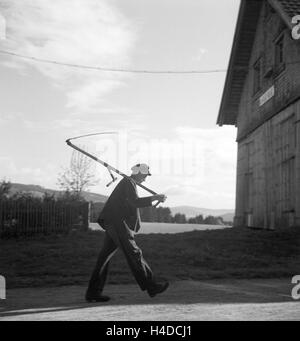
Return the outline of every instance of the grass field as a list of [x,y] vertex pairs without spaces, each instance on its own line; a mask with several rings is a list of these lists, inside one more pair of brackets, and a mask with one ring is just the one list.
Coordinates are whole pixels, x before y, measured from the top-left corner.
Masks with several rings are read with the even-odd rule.
[[[142,222],[141,224],[141,228],[140,233],[144,234],[159,233],[175,234],[178,233],[195,231],[212,230],[228,228],[230,228],[229,226],[217,225],[212,225],[190,224],[184,224],[162,223],[152,223]],[[102,229],[99,225],[98,223],[90,223],[90,229],[95,230],[100,230]]]
[[[273,231],[255,231],[247,229],[230,228],[222,230],[198,231],[175,234],[158,234],[138,235],[136,238],[143,251],[145,257],[158,277],[163,277],[172,280],[193,279],[197,280],[223,278],[264,278],[291,277],[300,273],[300,229],[292,229]],[[0,240],[0,275],[5,276],[8,288],[35,286],[54,286],[78,284],[86,284],[96,260],[103,238],[103,233],[99,231],[73,232],[66,236],[41,236],[28,239],[10,240]],[[120,250],[112,261],[109,279],[110,283],[134,283]]]

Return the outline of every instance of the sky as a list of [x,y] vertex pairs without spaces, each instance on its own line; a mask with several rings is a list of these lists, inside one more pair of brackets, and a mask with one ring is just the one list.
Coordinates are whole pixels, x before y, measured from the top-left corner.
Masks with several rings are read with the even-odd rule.
[[[202,74],[147,74],[89,70],[33,61],[6,55],[0,53],[0,178],[20,183],[41,185],[47,188],[58,189],[57,180],[59,173],[68,167],[73,151],[64,141],[73,136],[102,132],[114,133],[85,138],[76,141],[81,147],[129,175],[132,166],[137,163],[149,163],[152,174],[144,184],[156,192],[167,194],[166,206],[188,205],[197,207],[231,209],[235,207],[236,161],[237,155],[236,128],[230,126],[218,127],[216,123],[226,76],[225,72]],[[136,70],[225,70],[228,65],[240,0],[183,0],[0,0],[0,50],[9,51],[27,56],[61,62],[91,66]],[[94,163],[91,170],[98,179],[98,184],[90,188],[92,192],[108,195],[115,186],[105,187],[111,178],[104,167]]]

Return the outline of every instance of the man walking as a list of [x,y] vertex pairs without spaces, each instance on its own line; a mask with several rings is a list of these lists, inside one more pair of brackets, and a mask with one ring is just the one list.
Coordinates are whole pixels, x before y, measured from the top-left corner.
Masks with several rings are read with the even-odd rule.
[[98,223],[105,231],[104,243],[99,255],[95,268],[92,274],[86,294],[86,300],[89,302],[104,302],[110,299],[108,296],[103,296],[102,293],[108,273],[109,262],[119,247],[124,254],[128,264],[138,284],[143,291],[147,291],[150,297],[152,297],[166,290],[169,286],[169,282],[159,283],[155,281],[150,267],[143,257],[142,251],[137,245],[135,241],[135,234],[140,230],[140,221],[139,208],[151,206],[153,201],[163,202],[167,199],[165,195],[157,195],[141,198],[137,196],[136,183],[143,183],[148,176],[151,176],[148,165],[144,164],[139,164],[131,168],[132,172],[130,177],[122,179],[116,187],[108,199],[98,219]]

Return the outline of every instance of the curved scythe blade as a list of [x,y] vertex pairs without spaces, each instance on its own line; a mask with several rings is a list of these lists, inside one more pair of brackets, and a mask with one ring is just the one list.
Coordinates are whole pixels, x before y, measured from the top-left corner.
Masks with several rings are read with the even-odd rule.
[[[88,157],[99,163],[107,168],[110,172],[112,171],[120,175],[125,178],[131,179],[131,178],[117,169],[111,166],[110,165],[91,154],[83,150],[74,144],[69,141],[73,140],[92,136],[110,134],[119,134],[115,132],[104,132],[102,133],[96,133],[84,135],[67,139],[66,142],[70,147],[82,153]],[[136,182],[136,185],[147,191],[153,195],[157,195],[158,194],[145,186],[141,184]],[[153,207],[155,207],[161,202],[159,202]]]

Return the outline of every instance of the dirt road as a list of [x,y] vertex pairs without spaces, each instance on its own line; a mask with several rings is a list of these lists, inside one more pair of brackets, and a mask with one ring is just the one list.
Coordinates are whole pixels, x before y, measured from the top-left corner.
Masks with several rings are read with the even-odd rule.
[[161,295],[151,299],[144,293],[140,291],[136,285],[107,285],[105,293],[113,297],[110,302],[103,304],[87,304],[83,299],[85,288],[81,286],[77,286],[53,288],[32,288],[8,290],[6,301],[0,301],[0,320],[85,320],[108,321],[119,321],[160,320],[164,321],[239,320],[300,320],[300,301],[294,301],[291,297],[292,286],[289,279],[272,279],[268,280],[236,280],[192,281],[172,282],[168,291]]

